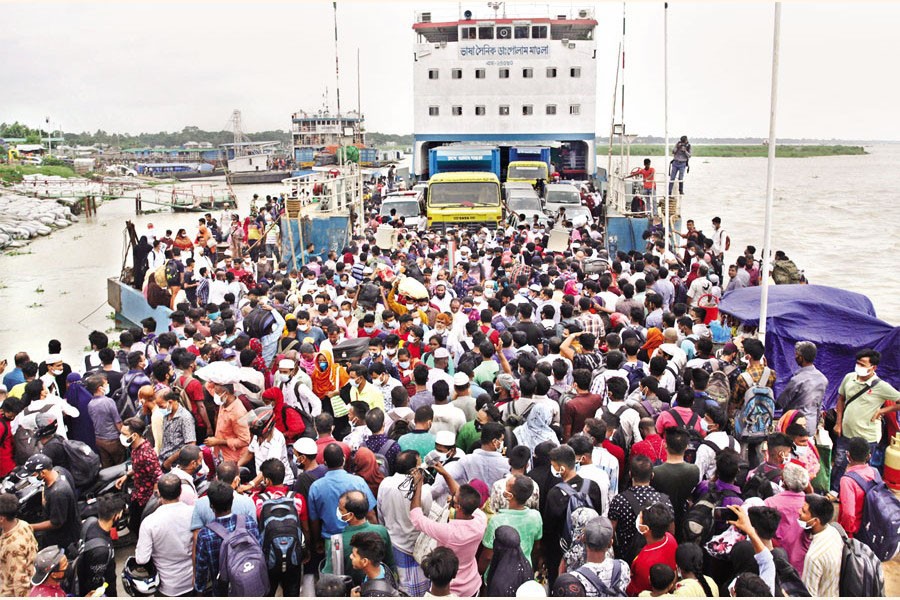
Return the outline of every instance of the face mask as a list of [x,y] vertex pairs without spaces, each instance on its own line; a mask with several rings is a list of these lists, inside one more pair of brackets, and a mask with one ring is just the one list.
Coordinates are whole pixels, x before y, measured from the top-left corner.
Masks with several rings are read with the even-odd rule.
[[551,466],[551,467],[550,471],[553,476],[553,477],[560,478],[562,477],[562,472],[556,469]]
[[164,418],[168,417],[171,413],[171,409],[167,408],[163,409],[161,408],[159,409],[158,409],[162,417]]
[[399,361],[399,366],[404,369],[408,369],[410,365],[410,361]]
[[210,321],[214,321],[218,319],[220,315],[220,313],[218,312],[213,313],[209,314],[209,319]]
[[416,309],[416,305],[414,304],[406,304],[406,307],[408,311],[412,311]]
[[365,332],[365,333],[370,334],[374,332],[374,327],[365,327],[363,328]]
[[336,516],[338,520],[343,522],[347,522],[349,521],[350,513],[346,513],[346,515],[342,513],[341,512],[340,507],[336,508]]
[[108,384],[103,387],[104,393],[104,395],[109,396],[110,392],[110,387]]
[[327,362],[319,362],[318,366],[321,371],[323,371],[327,370],[328,364]]
[[358,382],[356,380],[352,380],[348,383],[350,383],[351,387],[356,388],[360,387],[359,386]]
[[414,317],[412,322],[413,322],[414,325],[421,325],[421,319],[418,317]]
[[436,453],[435,457],[436,461],[442,464],[445,462],[448,457],[448,453]]
[[131,444],[133,440],[132,441],[132,436],[128,436],[124,434],[120,434],[119,436],[120,442],[124,447],[129,447]]
[[385,357],[386,356],[391,357],[395,355],[397,350],[394,348],[388,348],[384,350]]
[[704,419],[701,419],[700,422],[702,431],[707,432],[708,432],[709,428],[708,422]]
[[504,452],[505,448],[505,443],[501,442],[501,443],[498,449],[497,448],[498,453],[502,454]]
[[865,377],[869,375],[869,368],[857,365],[855,368],[855,372],[856,376],[860,378]]
[[310,325],[309,324],[306,324],[302,325],[298,325],[298,329],[305,332],[309,330],[310,329]]
[[414,344],[418,343],[419,339],[414,336],[410,335],[412,336],[409,336],[408,340],[410,344]]
[[351,311],[347,310],[342,310],[341,309],[340,314],[342,317],[349,317],[351,313]]
[[797,522],[802,529],[807,530],[811,529],[811,525],[810,524],[803,520],[798,518]]
[[218,394],[214,394],[213,399],[214,403],[218,406],[222,406],[224,403],[224,399]]
[[806,446],[797,446],[795,450],[796,454],[800,457],[804,457],[807,453],[808,451],[808,447]]
[[64,371],[61,369],[52,369],[54,370],[49,370],[49,374],[50,373],[55,376],[59,376]]
[[396,324],[394,321],[389,321],[391,322],[386,322],[384,323],[384,327],[389,330],[392,329],[394,329]]
[[289,376],[286,375],[279,372],[275,376],[275,380],[276,384],[281,384],[285,383],[289,380]]
[[639,514],[635,522],[635,527],[639,534],[642,535],[649,529],[646,525],[643,524],[641,520],[640,516]]

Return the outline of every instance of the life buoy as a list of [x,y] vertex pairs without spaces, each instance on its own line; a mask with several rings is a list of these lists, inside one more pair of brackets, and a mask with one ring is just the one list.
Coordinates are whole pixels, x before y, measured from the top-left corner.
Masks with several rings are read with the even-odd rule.
[[323,187],[321,183],[315,183],[313,187],[313,194],[316,195],[321,195]]

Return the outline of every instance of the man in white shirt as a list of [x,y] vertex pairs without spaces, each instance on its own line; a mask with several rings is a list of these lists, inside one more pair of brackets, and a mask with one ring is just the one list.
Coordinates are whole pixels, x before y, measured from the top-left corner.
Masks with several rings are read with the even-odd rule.
[[210,279],[209,290],[208,303],[217,304],[222,304],[225,300],[225,294],[229,293],[228,285],[225,280],[225,271],[216,271],[214,277]]
[[599,408],[594,418],[602,418],[605,411],[619,417],[621,432],[625,435],[626,447],[630,447],[635,443],[642,440],[639,426],[640,414],[624,402],[628,387],[627,378],[615,377],[607,381],[608,400],[606,406]]
[[391,394],[393,389],[403,384],[395,378],[391,377],[383,363],[373,362],[369,367],[369,371],[372,380],[370,385],[382,393],[384,400],[385,411],[390,411],[394,408]]
[[430,433],[435,434],[441,431],[451,431],[455,436],[466,423],[465,413],[454,405],[449,403],[450,388],[445,381],[442,380],[435,383],[431,390],[434,397],[434,403],[432,407],[434,414]]
[[[413,557],[414,548],[420,532],[412,526],[410,518],[410,500],[405,490],[400,488],[406,486],[411,473],[421,466],[422,459],[417,452],[411,450],[398,453],[395,463],[396,474],[384,479],[379,486],[376,505],[378,520],[389,532],[396,564],[398,565],[400,589],[411,597],[424,595],[429,586],[429,582],[424,576],[420,567]],[[424,483],[421,498],[423,514],[430,514],[432,503],[431,487]]]
[[724,252],[730,250],[730,239],[725,230],[721,226],[721,218],[717,216],[712,219],[712,223],[714,231],[712,237],[713,244],[712,247],[712,251],[717,258],[721,261],[724,255]]
[[718,453],[727,448],[740,452],[740,444],[725,431],[727,420],[726,412],[721,407],[707,407],[704,418],[706,425],[707,433],[703,442],[697,450],[695,464],[700,471],[701,480],[705,479],[712,480],[716,473],[716,457]]
[[[284,436],[275,426],[274,418],[270,408],[260,408],[248,414],[248,424],[252,437],[251,441],[238,462],[239,466],[244,466],[254,459],[257,476],[253,483],[258,484],[263,478],[261,467],[266,460],[273,458],[283,463],[285,467],[285,474],[284,485],[292,486],[294,481],[293,473],[288,460],[288,453]],[[263,415],[267,413],[268,417],[258,416],[254,418],[254,414]]]
[[193,538],[191,527],[193,508],[179,501],[181,490],[181,481],[176,474],[169,473],[161,477],[157,483],[160,500],[159,507],[142,521],[135,550],[135,559],[138,564],[154,563],[160,580],[159,590],[160,594],[171,597],[186,595],[193,592],[193,564],[192,560]]
[[589,479],[598,484],[601,493],[602,503],[602,507],[594,507],[601,516],[607,516],[609,507],[610,479],[608,473],[604,470],[592,463],[592,459],[593,447],[590,439],[582,434],[571,437],[567,442],[576,454],[576,465],[581,465],[578,468],[578,475],[585,479]]

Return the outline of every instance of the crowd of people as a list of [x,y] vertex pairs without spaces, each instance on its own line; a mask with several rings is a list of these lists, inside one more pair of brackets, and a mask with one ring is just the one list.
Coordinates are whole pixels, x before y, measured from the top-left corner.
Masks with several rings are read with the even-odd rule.
[[[68,365],[55,339],[41,358],[18,352],[4,369],[0,409],[0,476],[37,480],[43,487],[38,515],[26,523],[14,488],[0,495],[0,596],[116,595],[120,585],[131,595],[508,596],[839,596],[860,583],[842,576],[847,542],[866,528],[868,482],[880,481],[883,421],[895,431],[898,391],[877,377],[879,353],[860,348],[854,370],[842,380],[835,415],[823,410],[827,378],[815,367],[816,344],[796,343],[797,372],[777,373],[767,365],[764,344],[747,332],[707,317],[722,291],[724,254],[731,244],[717,217],[707,238],[689,220],[683,247],[666,248],[658,221],[646,232],[647,251],[606,255],[600,224],[571,225],[567,251],[547,252],[549,230],[525,223],[490,231],[411,232],[402,221],[366,215],[367,232],[343,248],[289,258],[278,255],[279,200],[268,198],[264,207],[224,228],[208,214],[189,235],[143,237],[135,252],[134,284],[147,292],[150,303],[173,308],[166,324],[149,319],[114,336],[92,331],[83,364]],[[727,289],[757,285],[763,276],[751,246],[728,269]],[[374,229],[386,221],[400,229],[396,248],[378,248]],[[84,494],[115,472],[111,493]],[[123,536],[137,543],[120,569],[115,555],[129,550]],[[776,381],[788,382],[779,396],[771,391]]]

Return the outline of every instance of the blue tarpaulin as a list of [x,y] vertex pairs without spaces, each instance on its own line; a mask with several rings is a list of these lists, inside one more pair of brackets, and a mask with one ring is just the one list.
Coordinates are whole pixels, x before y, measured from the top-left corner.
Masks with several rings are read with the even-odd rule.
[[[877,371],[877,376],[900,390],[900,329],[878,319],[871,301],[864,295],[831,287],[815,285],[777,285],[769,287],[769,294],[765,345],[768,363],[777,373],[775,393],[780,393],[798,367],[794,357],[794,344],[799,341],[811,341],[819,348],[815,365],[829,380],[824,404],[827,409],[835,404],[839,386],[844,376],[853,370],[856,352],[864,348],[873,348],[881,353],[881,361]],[[727,293],[719,305],[720,312],[733,316],[746,325],[758,327],[761,287],[748,287]]]

